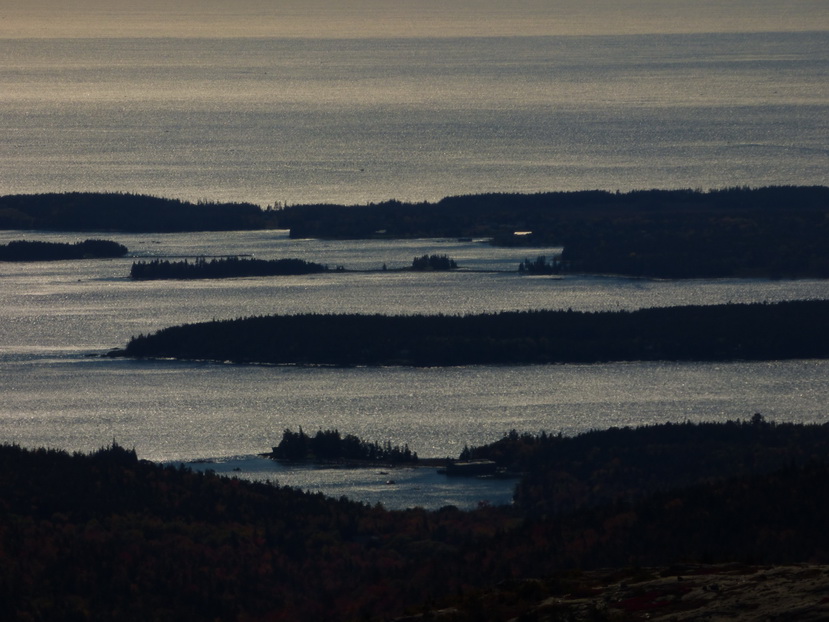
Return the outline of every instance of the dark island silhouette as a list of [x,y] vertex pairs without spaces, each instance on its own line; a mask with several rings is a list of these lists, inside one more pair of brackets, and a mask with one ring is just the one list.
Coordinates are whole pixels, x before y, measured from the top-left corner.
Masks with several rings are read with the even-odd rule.
[[339,315],[308,314],[241,318],[175,326],[132,338],[123,350],[111,351],[110,356],[169,358],[291,365],[398,365],[423,366],[541,364],[649,360],[764,360],[802,358],[823,358],[829,355],[829,300],[652,308],[631,311],[584,312],[564,311],[523,311],[461,316],[435,315],[394,316],[345,314]]
[[289,229],[293,238],[429,238],[488,239],[497,245],[564,248],[556,269],[569,272],[613,274],[667,278],[764,277],[780,278],[829,277],[829,186],[776,186],[759,188],[730,188],[711,190],[643,190],[624,193],[602,191],[554,192],[530,194],[500,193],[448,197],[436,202],[408,203],[393,200],[365,205],[297,205],[275,208],[242,203],[194,203],[141,195],[80,193],[0,196],[0,228],[66,231],[171,231]]
[[[288,258],[268,260],[234,257],[208,259],[201,256],[192,262],[188,260],[174,261],[163,259],[133,262],[129,276],[134,280],[187,279],[211,279],[245,277],[302,275],[329,272],[329,266],[296,258]],[[417,271],[445,271],[457,269],[457,263],[447,256],[434,254],[414,258],[410,270]],[[339,272],[347,272],[343,266],[337,266],[334,271]],[[384,265],[382,272],[390,271]]]
[[412,264],[412,270],[419,271],[448,271],[457,269],[458,265],[453,259],[445,255],[433,254],[430,255],[426,254],[422,256],[414,258]]
[[186,279],[203,279],[260,276],[278,276],[312,274],[328,271],[328,266],[299,259],[287,259],[262,260],[249,258],[229,257],[227,258],[213,259],[199,258],[191,262],[187,260],[173,261],[158,259],[147,261],[134,262],[131,268],[130,277],[135,280]]
[[21,240],[9,242],[5,245],[0,245],[0,261],[48,261],[122,257],[128,253],[127,247],[113,241],[94,239],[88,239],[82,242],[70,243]]
[[248,230],[267,228],[265,212],[255,205],[247,203],[225,203],[203,202],[196,204],[181,200],[126,193],[95,193],[71,192],[0,196],[0,229],[31,229],[57,231],[171,232]]
[[274,460],[290,462],[302,462],[344,464],[388,464],[393,465],[418,463],[418,455],[409,449],[408,445],[393,447],[389,441],[384,444],[364,440],[352,434],[341,435],[338,430],[319,430],[313,435],[308,435],[301,428],[296,432],[286,428],[278,445],[273,447],[272,452],[268,456]]
[[[356,620],[431,619],[492,622],[511,619],[615,621],[722,612],[727,589],[719,583],[730,576],[767,594],[779,588],[781,599],[808,577],[811,588],[786,605],[815,620],[825,614],[826,565],[829,561],[829,531],[824,527],[829,508],[829,425],[768,423],[759,413],[746,422],[668,424],[596,431],[572,437],[512,432],[491,445],[466,451],[522,470],[514,505],[462,511],[452,505],[431,512],[420,508],[397,511],[269,483],[257,483],[140,460],[135,451],[114,445],[86,455],[0,444],[0,498],[2,502],[0,612],[5,619],[241,620]],[[791,573],[783,588],[764,573],[775,563],[775,576]]]
[[529,194],[488,194],[448,197],[435,203],[406,203],[391,201],[363,206],[309,205],[288,206],[273,213],[274,222],[297,238],[401,238],[416,237],[487,238],[497,245],[511,246],[564,247],[560,267],[565,271],[670,278],[760,277],[829,277],[829,187],[783,187],[735,188],[708,191],[686,190],[646,190],[623,193],[600,191],[556,192]]

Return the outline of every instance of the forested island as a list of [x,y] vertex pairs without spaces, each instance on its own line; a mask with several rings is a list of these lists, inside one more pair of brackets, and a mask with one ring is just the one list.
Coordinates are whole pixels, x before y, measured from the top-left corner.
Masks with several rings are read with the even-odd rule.
[[214,259],[199,258],[191,262],[187,260],[173,261],[159,259],[134,262],[130,271],[130,277],[135,280],[186,279],[204,279],[237,277],[301,275],[328,272],[328,266],[299,259],[290,258],[269,260],[262,260],[250,258],[229,257]]
[[448,271],[457,269],[459,265],[452,259],[445,255],[431,254],[433,255],[424,255],[413,259],[412,265],[412,269],[416,271]]
[[312,314],[255,317],[207,322],[165,328],[153,334],[133,337],[123,350],[113,351],[110,356],[169,358],[226,361],[249,363],[352,366],[379,365],[443,366],[479,364],[536,364],[647,360],[765,360],[799,358],[823,358],[829,355],[829,300],[652,308],[630,311],[585,312],[563,311],[523,311],[461,316],[316,315]]
[[[769,423],[759,414],[744,422],[669,424],[591,432],[571,438],[513,432],[491,446],[467,450],[523,469],[514,506],[394,511],[272,484],[248,482],[139,460],[136,452],[115,445],[87,455],[0,445],[0,576],[0,614],[4,619],[233,620],[384,620],[437,618],[457,622],[520,620],[629,621],[693,614],[766,619],[777,601],[783,604],[774,613],[798,613],[799,619],[819,619],[827,613],[826,591],[829,536],[824,520],[829,512],[829,425]],[[773,602],[753,606],[751,596],[771,594]]]
[[291,462],[303,462],[349,464],[375,463],[396,465],[417,463],[418,457],[416,453],[411,451],[408,446],[392,446],[389,441],[384,444],[366,441],[352,434],[343,435],[337,430],[319,430],[313,435],[308,435],[301,428],[296,432],[286,428],[279,444],[273,447],[272,451],[268,456],[275,460]]
[[[296,258],[265,260],[250,258],[232,257],[207,259],[202,257],[190,262],[189,260],[173,261],[162,259],[134,262],[130,271],[130,277],[134,280],[187,279],[209,279],[266,276],[283,276],[312,274],[328,272],[329,266]],[[433,254],[413,258],[411,271],[445,271],[457,269],[457,263],[447,256]],[[337,266],[335,272],[346,272],[345,267]],[[384,265],[382,271],[387,271]]]
[[241,203],[194,203],[141,195],[80,193],[0,196],[0,228],[66,231],[170,231],[288,229],[293,238],[485,238],[500,246],[564,247],[557,268],[562,271],[670,278],[762,277],[781,278],[829,278],[829,186],[757,188],[730,188],[714,190],[643,190],[624,193],[603,191],[555,192],[529,194],[501,193],[448,197],[437,202],[405,203],[393,200],[369,205],[296,205],[274,208]]
[[88,239],[82,242],[70,243],[18,240],[0,246],[0,261],[48,261],[122,257],[128,253],[127,247],[113,241],[93,239]]

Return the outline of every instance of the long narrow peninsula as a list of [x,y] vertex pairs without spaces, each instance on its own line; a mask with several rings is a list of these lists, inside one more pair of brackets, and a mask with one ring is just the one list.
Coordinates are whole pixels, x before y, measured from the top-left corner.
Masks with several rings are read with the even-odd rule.
[[114,356],[228,361],[240,363],[352,366],[366,365],[445,366],[480,364],[535,364],[646,360],[765,360],[829,357],[829,301],[793,301],[770,304],[763,303],[676,307],[607,312],[534,311],[458,316],[313,315],[262,316],[175,326],[133,338],[124,349],[109,353]]

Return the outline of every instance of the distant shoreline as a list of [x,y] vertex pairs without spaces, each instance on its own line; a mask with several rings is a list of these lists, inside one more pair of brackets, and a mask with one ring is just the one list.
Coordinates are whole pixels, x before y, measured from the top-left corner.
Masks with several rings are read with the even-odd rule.
[[80,193],[0,196],[0,228],[69,231],[173,232],[288,229],[292,238],[345,239],[400,239],[419,238],[488,239],[497,246],[564,248],[556,268],[563,273],[601,273],[658,278],[829,278],[829,186],[774,186],[759,188],[729,188],[707,191],[681,190],[645,190],[620,193],[601,191],[484,194],[447,197],[435,203],[405,203],[393,200],[369,205],[296,205],[264,209],[247,203],[192,203],[143,195]]

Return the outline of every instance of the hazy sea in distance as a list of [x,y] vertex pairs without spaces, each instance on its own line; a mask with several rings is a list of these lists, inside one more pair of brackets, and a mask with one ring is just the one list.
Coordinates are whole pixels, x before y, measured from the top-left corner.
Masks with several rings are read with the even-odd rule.
[[397,199],[417,201],[467,193],[596,189],[691,188],[827,183],[829,116],[829,33],[823,32],[409,39],[0,39],[0,194],[57,191],[124,191],[197,200],[249,201],[257,204],[325,202],[352,203]]
[[[827,184],[829,123],[829,35],[825,32],[788,33],[413,39],[0,39],[0,194],[75,191],[119,191],[196,200],[249,201],[257,204],[439,199],[448,195],[488,192]],[[477,240],[347,241],[290,240],[285,232],[113,235],[3,231],[0,243],[22,238],[70,241],[100,236],[126,243],[131,256],[115,260],[0,265],[0,441],[86,452],[116,441],[155,461],[199,461],[196,466],[400,507],[509,502],[511,482],[449,482],[426,468],[382,474],[379,470],[293,469],[256,457],[278,442],[284,428],[335,428],[380,442],[407,443],[423,457],[456,456],[464,446],[494,441],[510,430],[576,433],[592,428],[673,421],[748,418],[756,411],[779,421],[825,421],[829,415],[829,363],[820,360],[755,363],[633,363],[579,366],[325,369],[103,359],[92,355],[123,346],[130,337],[180,323],[262,314],[303,312],[460,313],[549,308],[588,310],[829,297],[827,281],[702,280],[658,281],[604,277],[522,278],[514,273],[520,260],[558,249],[497,249]],[[262,258],[295,257],[362,270],[408,266],[413,257],[432,252],[451,255],[465,270],[449,274],[364,273],[196,282],[130,282],[129,265],[135,258],[249,254]]]

